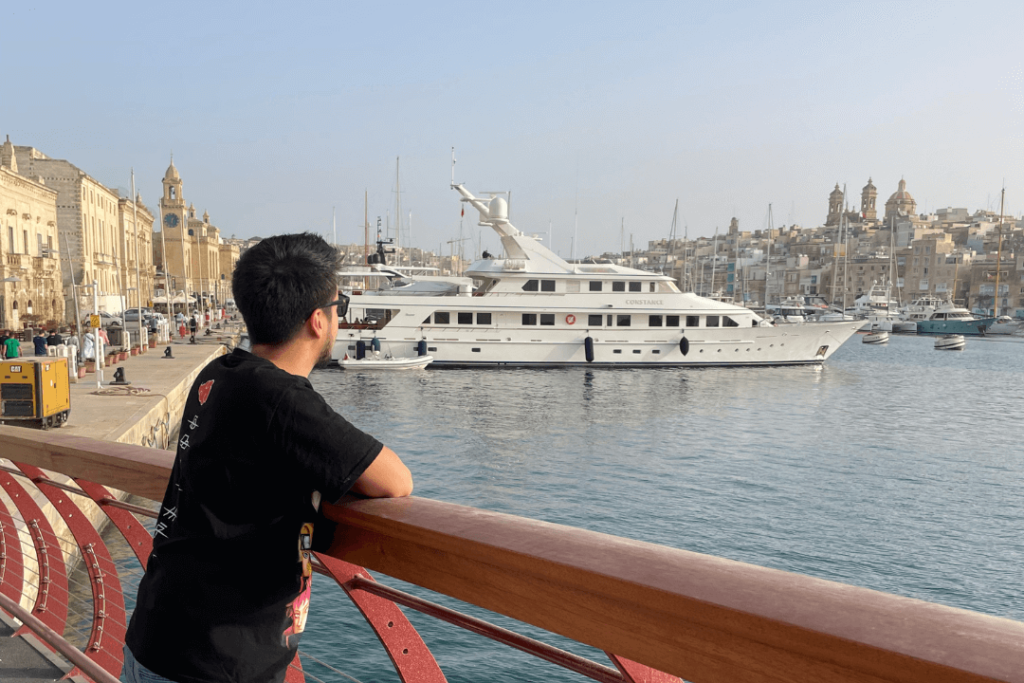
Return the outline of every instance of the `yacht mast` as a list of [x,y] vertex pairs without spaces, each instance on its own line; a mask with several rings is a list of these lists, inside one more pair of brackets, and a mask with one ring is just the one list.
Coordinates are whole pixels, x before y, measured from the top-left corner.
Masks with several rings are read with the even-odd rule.
[[718,229],[716,226],[713,242],[712,263],[711,286],[711,293],[713,297],[715,294],[715,281],[717,261],[717,233]]
[[769,284],[771,275],[770,266],[773,223],[772,218],[772,205],[770,202],[768,209],[768,242],[766,262],[765,296],[764,304],[765,308],[769,302]]
[[401,236],[401,201],[400,178],[400,158],[396,156],[396,251],[398,258],[398,265],[402,265]]

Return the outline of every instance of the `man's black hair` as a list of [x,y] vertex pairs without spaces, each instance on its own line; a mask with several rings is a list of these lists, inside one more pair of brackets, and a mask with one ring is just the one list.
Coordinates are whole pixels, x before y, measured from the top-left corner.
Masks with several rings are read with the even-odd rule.
[[236,304],[244,319],[252,344],[278,344],[288,341],[296,334],[309,316],[319,306],[325,305],[337,298],[337,273],[342,262],[338,251],[318,235],[308,233],[275,236],[264,239],[244,253],[237,263],[232,278],[232,287]]

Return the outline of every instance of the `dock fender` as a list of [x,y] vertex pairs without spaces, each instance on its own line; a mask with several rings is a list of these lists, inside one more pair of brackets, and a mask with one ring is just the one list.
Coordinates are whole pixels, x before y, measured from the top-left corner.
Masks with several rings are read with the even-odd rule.
[[356,341],[356,360],[361,360],[365,358],[366,348],[366,342],[361,339]]
[[684,335],[681,339],[679,345],[680,350],[683,356],[687,355],[689,351],[689,345],[690,347],[689,341]]
[[588,363],[594,361],[594,342],[593,337],[587,336],[584,341],[586,359]]
[[427,355],[427,343],[425,339],[421,339],[417,345],[417,352],[420,357]]

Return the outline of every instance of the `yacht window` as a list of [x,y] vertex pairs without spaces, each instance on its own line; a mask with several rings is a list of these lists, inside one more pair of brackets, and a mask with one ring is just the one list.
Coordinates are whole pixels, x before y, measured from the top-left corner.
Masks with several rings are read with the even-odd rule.
[[538,280],[529,280],[523,285],[522,290],[525,291],[534,291],[532,292],[538,291]]
[[671,282],[658,282],[658,291],[661,293],[670,293],[679,291],[675,284]]
[[642,282],[629,282],[629,292],[642,292]]
[[706,327],[719,327],[720,323],[719,316],[706,316]]
[[739,324],[729,316],[723,316],[723,327],[739,327]]
[[533,313],[522,313],[522,325],[537,325],[537,315]]
[[602,315],[598,314],[590,314],[588,317],[588,326],[593,327],[602,327]]
[[679,327],[680,320],[680,316],[674,315],[666,316],[666,327]]
[[631,315],[617,315],[616,326],[631,326]]
[[424,320],[422,324],[427,325],[425,324],[430,324],[431,320],[430,316],[428,315],[426,319]]
[[612,282],[613,291],[618,292],[625,292],[625,282]]
[[541,280],[541,291],[548,292],[555,292],[555,281],[551,280]]
[[491,319],[493,315],[489,312],[482,312],[477,314],[477,325],[488,325],[492,324]]
[[649,315],[649,327],[661,327],[663,324],[663,317],[660,315]]
[[458,320],[458,325],[471,325],[473,322],[473,316],[472,312],[457,312]]
[[436,312],[434,315],[434,320],[435,324],[449,324],[449,319],[450,315],[449,312]]
[[577,280],[567,280],[565,283],[565,291],[568,293],[580,293],[580,282]]
[[613,324],[613,317],[611,314],[607,315],[607,326],[611,327]]
[[699,316],[686,316],[686,327],[699,327]]
[[651,282],[650,284],[649,282],[649,291],[651,292],[655,292],[656,290],[656,284],[655,282]]
[[540,325],[553,326],[555,323],[555,314],[540,314]]
[[589,281],[589,291],[595,291],[599,292],[602,291],[602,281]]

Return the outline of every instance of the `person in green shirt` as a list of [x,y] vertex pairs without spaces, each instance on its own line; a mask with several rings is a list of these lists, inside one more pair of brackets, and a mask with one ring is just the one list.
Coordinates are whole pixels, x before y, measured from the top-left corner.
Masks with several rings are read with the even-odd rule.
[[20,343],[10,332],[4,342],[6,354],[6,359],[14,359],[19,357],[19,353]]

